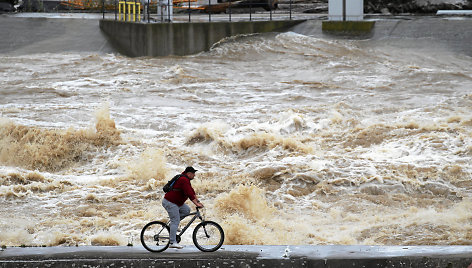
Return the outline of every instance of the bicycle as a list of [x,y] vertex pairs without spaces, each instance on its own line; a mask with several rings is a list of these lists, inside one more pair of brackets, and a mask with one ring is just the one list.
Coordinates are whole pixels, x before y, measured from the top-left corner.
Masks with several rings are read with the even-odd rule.
[[[194,216],[176,236],[177,243],[180,243],[182,235],[198,217],[201,221],[194,229],[192,237],[193,242],[198,249],[204,252],[212,252],[218,250],[222,245],[224,241],[224,232],[222,228],[218,223],[211,221],[206,221],[200,212],[199,207],[195,211],[186,216]],[[146,224],[142,229],[140,237],[142,245],[150,252],[161,252],[167,249],[170,243],[170,220],[166,223],[159,221],[153,221]]]

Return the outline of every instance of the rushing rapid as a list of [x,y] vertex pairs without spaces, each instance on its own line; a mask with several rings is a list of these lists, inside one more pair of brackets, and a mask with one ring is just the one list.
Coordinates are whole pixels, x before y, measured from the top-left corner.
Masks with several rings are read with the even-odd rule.
[[[0,242],[8,246],[29,245],[114,245],[139,244],[139,232],[146,222],[167,217],[161,206],[162,186],[174,175],[190,164],[200,170],[192,184],[206,207],[206,215],[223,225],[227,244],[358,244],[399,245],[472,244],[472,59],[425,40],[330,40],[288,32],[286,33],[242,36],[222,41],[208,52],[186,57],[130,58],[112,54],[72,53],[47,53],[23,55],[0,55],[0,216]],[[186,236],[182,244],[191,244],[191,238]]]

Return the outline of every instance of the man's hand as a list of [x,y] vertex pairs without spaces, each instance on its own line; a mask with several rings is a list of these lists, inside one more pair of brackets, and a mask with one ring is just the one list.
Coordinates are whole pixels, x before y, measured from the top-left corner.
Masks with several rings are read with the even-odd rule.
[[197,199],[193,199],[195,200],[191,200],[196,206],[198,208],[204,208],[204,205]]

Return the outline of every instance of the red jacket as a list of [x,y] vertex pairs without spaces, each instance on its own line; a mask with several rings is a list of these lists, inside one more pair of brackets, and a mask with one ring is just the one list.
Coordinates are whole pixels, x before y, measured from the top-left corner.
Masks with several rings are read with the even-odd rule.
[[174,185],[172,190],[165,194],[164,198],[169,201],[179,206],[182,206],[189,197],[191,199],[189,200],[193,200],[197,197],[196,196],[195,192],[191,185],[190,180],[191,179],[187,178],[183,173],[177,180]]

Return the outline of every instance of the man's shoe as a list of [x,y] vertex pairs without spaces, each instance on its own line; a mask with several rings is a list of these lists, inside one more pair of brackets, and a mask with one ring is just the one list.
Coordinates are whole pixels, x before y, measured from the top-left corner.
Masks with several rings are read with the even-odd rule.
[[183,246],[182,246],[177,243],[171,243],[169,246],[169,248],[183,249],[185,247]]

